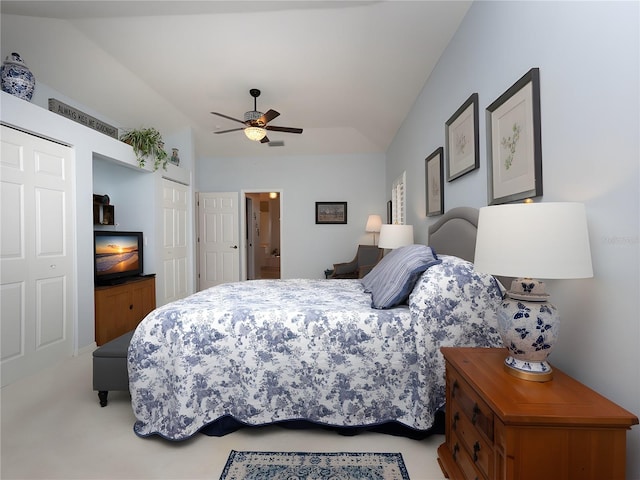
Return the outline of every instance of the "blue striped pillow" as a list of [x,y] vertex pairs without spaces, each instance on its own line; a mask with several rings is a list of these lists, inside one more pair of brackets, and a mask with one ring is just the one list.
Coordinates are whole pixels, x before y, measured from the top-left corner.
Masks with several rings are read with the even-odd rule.
[[415,244],[393,250],[388,254],[361,280],[367,292],[372,293],[372,307],[378,309],[390,308],[406,301],[420,275],[431,266],[441,262],[431,248],[424,245]]

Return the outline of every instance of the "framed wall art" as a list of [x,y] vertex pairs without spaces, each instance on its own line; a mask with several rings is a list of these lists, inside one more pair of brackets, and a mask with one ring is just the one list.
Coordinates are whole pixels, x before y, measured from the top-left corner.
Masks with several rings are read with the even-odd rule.
[[443,186],[444,182],[443,159],[443,147],[439,147],[430,155],[425,160],[426,207],[426,215],[429,216],[439,215],[444,213],[444,197]]
[[447,181],[449,182],[479,168],[479,118],[478,97],[478,93],[473,93],[451,117],[445,124],[446,164],[447,172]]
[[506,203],[542,195],[542,161],[539,68],[532,68],[486,109],[488,156],[489,161],[488,178],[489,205]]
[[315,224],[347,224],[347,202],[315,202]]

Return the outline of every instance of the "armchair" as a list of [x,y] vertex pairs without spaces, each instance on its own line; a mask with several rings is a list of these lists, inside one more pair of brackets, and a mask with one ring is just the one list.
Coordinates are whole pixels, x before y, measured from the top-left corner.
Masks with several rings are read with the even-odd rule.
[[332,279],[345,278],[363,278],[382,258],[383,254],[383,250],[374,245],[359,245],[357,251],[355,258],[349,262],[337,263],[333,265],[333,272],[327,277]]

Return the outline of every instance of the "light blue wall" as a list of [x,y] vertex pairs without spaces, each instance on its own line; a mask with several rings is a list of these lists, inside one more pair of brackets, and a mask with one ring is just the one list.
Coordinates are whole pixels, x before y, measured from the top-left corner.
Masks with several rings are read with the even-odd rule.
[[[636,414],[640,414],[640,257],[639,253],[640,187],[640,74],[639,2],[490,2],[482,1],[474,3],[441,59],[388,151],[386,186],[403,170],[407,170],[408,221],[416,226],[416,238],[427,242],[426,226],[439,217],[425,217],[424,158],[444,143],[444,123],[473,92],[479,92],[481,169],[444,185],[446,210],[459,205],[487,206],[487,169],[485,108],[532,67],[540,67],[544,201],[577,201],[586,203],[595,277],[588,280],[547,282],[550,292],[563,317],[559,344],[550,358],[557,366]],[[635,426],[628,435],[628,478],[640,478],[640,427]]]
[[[379,214],[385,219],[387,193],[384,184],[384,155],[357,155],[311,156],[293,156],[278,158],[214,158],[198,159],[196,163],[196,190],[200,192],[229,191],[241,192],[282,190],[281,230],[281,266],[283,278],[323,278],[325,268],[331,268],[333,263],[351,260],[355,254],[358,243],[372,243],[372,235],[364,232],[368,214]],[[315,201],[347,201],[348,225],[315,225],[315,205]]]

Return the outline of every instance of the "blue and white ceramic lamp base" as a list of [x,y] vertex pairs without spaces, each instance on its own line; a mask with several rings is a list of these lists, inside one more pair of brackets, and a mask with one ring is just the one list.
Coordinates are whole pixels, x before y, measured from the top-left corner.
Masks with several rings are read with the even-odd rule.
[[[544,284],[538,281],[535,286],[531,286],[532,280],[526,279],[518,279],[513,282],[524,282],[524,292],[522,286],[514,291],[514,285],[503,300],[498,315],[499,330],[504,344],[509,351],[509,355],[505,360],[505,368],[511,374],[519,378],[531,381],[544,382],[552,379],[552,369],[547,360],[557,340],[559,331],[559,316],[556,307],[547,301],[548,296],[544,292]],[[537,288],[544,293],[533,293]]]

